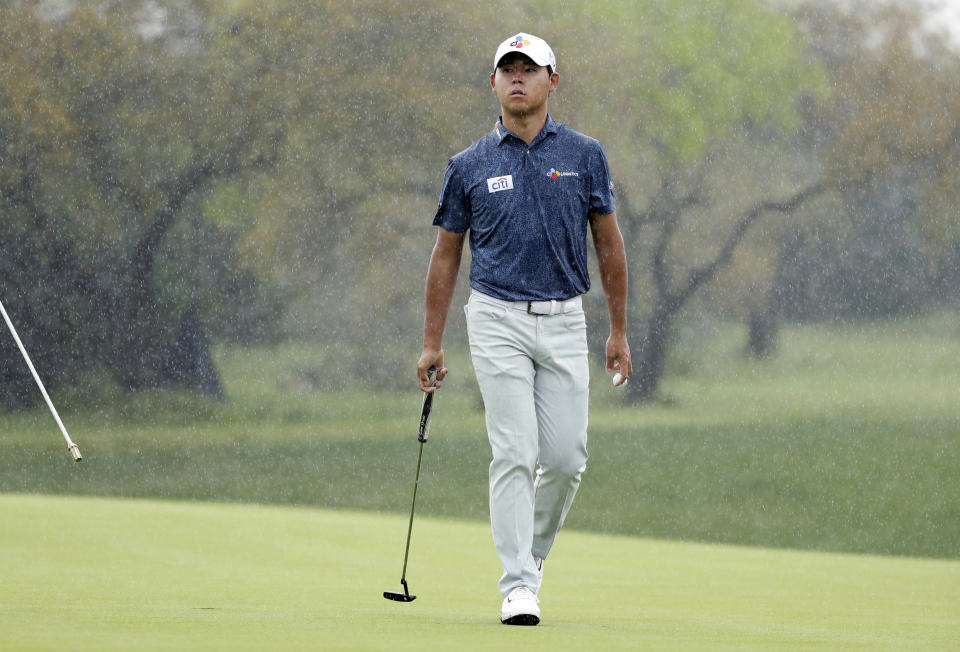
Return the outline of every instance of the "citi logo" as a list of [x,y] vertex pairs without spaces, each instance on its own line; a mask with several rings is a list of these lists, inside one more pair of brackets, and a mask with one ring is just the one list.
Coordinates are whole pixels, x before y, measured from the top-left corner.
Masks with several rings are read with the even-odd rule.
[[563,172],[559,171],[554,168],[551,168],[548,174],[553,180],[559,177],[579,177],[579,172]]
[[512,175],[505,175],[503,176],[495,177],[487,179],[488,193],[494,193],[514,189]]

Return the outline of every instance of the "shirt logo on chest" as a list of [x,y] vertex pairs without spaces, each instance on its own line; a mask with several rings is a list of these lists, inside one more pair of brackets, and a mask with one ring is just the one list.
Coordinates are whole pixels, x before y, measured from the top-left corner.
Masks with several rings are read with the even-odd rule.
[[551,168],[547,175],[554,179],[561,177],[579,177],[579,173],[574,171],[575,172],[565,171],[559,171],[554,168]]
[[514,188],[512,175],[507,175],[496,177],[486,179],[489,193],[494,193],[506,190],[510,190]]

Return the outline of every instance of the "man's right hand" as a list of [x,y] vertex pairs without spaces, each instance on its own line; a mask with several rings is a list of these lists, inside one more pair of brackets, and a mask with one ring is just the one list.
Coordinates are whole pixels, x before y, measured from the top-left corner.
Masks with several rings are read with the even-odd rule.
[[[443,350],[434,351],[425,349],[422,354],[418,362],[417,374],[418,378],[418,383],[421,390],[428,393],[432,392],[439,388],[444,377],[446,376],[448,369],[443,366]],[[430,385],[428,370],[435,366],[437,370],[436,381],[434,385]]]

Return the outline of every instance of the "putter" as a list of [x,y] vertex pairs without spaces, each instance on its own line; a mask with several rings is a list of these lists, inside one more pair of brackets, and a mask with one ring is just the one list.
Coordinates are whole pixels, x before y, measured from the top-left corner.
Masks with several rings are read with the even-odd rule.
[[68,446],[68,450],[76,462],[80,462],[82,458],[78,447],[71,439],[55,407],[38,375],[30,358],[1,302],[0,303],[0,311],[12,335],[50,410],[65,439]]
[[[419,425],[418,440],[420,442],[415,482],[403,564],[403,568],[400,582],[403,587],[403,593],[384,591],[383,596],[387,599],[400,602],[412,602],[417,596],[410,593],[407,582],[405,577],[407,566],[414,513],[422,458],[423,444],[427,442],[428,436],[429,419],[431,415],[434,392],[424,394]],[[437,368],[433,365],[428,371],[429,382],[432,387],[436,384],[436,378]]]

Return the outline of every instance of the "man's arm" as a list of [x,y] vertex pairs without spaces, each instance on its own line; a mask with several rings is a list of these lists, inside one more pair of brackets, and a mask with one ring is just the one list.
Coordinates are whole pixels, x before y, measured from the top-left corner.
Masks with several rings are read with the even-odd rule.
[[[441,227],[438,231],[437,241],[433,250],[427,274],[425,297],[425,314],[423,336],[423,349],[418,364],[417,375],[420,388],[426,392],[431,392],[440,385],[448,370],[443,365],[442,339],[446,321],[455,290],[461,260],[465,234],[447,231]],[[431,366],[437,366],[437,382],[435,388],[428,385],[428,371]]]
[[617,369],[623,377],[619,384],[623,384],[632,372],[631,354],[627,340],[627,295],[628,279],[625,249],[615,212],[609,214],[601,215],[590,213],[590,224],[600,269],[603,290],[606,298],[610,320],[610,335],[606,344],[606,370],[609,373]]

